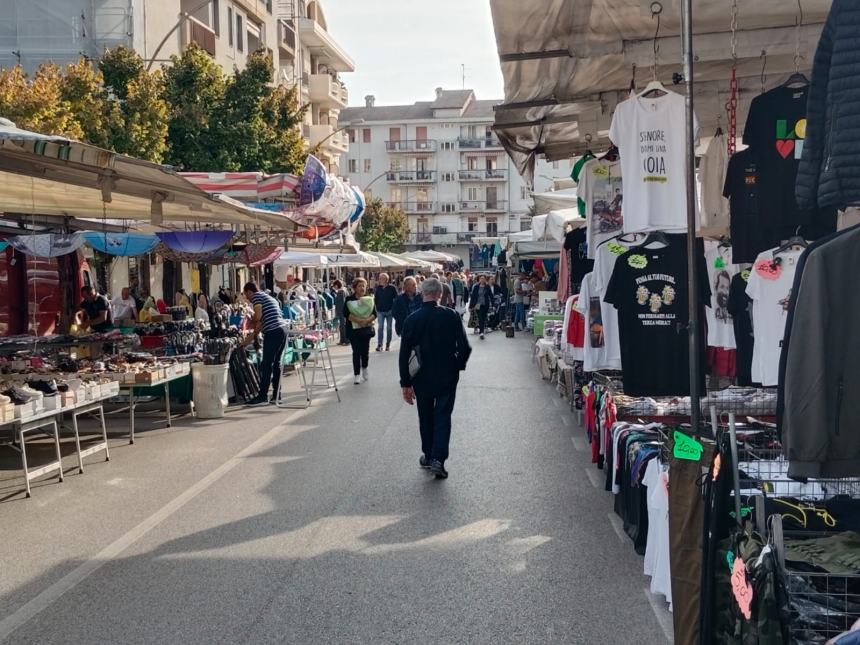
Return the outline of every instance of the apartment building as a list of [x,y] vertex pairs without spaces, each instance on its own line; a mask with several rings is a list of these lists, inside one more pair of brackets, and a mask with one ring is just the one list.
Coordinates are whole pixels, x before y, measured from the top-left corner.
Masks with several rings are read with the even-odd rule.
[[[531,189],[519,174],[492,131],[494,100],[478,100],[472,90],[445,90],[437,87],[434,100],[399,106],[376,106],[374,96],[366,96],[365,107],[351,107],[341,112],[341,123],[346,125],[350,146],[341,172],[364,191],[402,209],[407,215],[411,232],[408,243],[411,248],[439,248],[457,254],[468,263],[473,238],[502,235],[530,228]],[[569,177],[573,160],[557,162],[538,161],[535,173],[535,191],[551,190],[555,180]]]
[[320,3],[315,0],[99,0],[0,0],[0,66],[7,67],[20,63],[28,72],[34,71],[42,62],[50,60],[62,65],[78,60],[82,55],[96,60],[105,49],[121,45],[135,49],[147,62],[156,65],[162,64],[194,42],[212,56],[227,72],[244,67],[250,54],[261,48],[266,49],[272,58],[276,72],[272,82],[288,85],[299,84],[302,103],[309,106],[302,132],[310,146],[320,145],[320,157],[336,172],[340,156],[348,147],[347,139],[337,128],[338,111],[347,105],[347,91],[338,74],[354,70],[354,63],[328,33],[326,20]]

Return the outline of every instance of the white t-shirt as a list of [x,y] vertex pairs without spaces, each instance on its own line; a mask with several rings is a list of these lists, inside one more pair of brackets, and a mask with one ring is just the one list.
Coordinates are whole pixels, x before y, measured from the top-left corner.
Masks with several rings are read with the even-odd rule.
[[576,295],[572,295],[565,302],[563,322],[562,346],[574,361],[582,361],[584,357],[584,347],[577,347],[572,344],[568,343],[568,333],[571,323],[571,317],[579,310],[576,304],[578,299]]
[[134,312],[136,308],[136,301],[132,298],[124,299],[120,296],[116,296],[111,302],[112,318],[114,321],[121,320],[134,319],[135,317]]
[[701,194],[700,227],[707,230],[709,234],[716,235],[729,232],[729,201],[723,195],[725,185],[728,162],[727,144],[725,135],[716,135],[711,141],[705,153],[702,157],[699,168],[699,175],[701,186]]
[[524,306],[529,307],[531,303],[532,294],[534,290],[533,284],[528,281],[523,281],[520,286],[520,288],[523,292],[522,299]]
[[633,245],[620,241],[616,239],[599,245],[595,250],[595,261],[592,274],[592,286],[595,292],[602,298],[608,285],[613,273],[616,260]]
[[583,367],[586,372],[590,372],[598,370],[621,370],[620,340],[617,310],[611,305],[603,302],[602,296],[593,289],[593,273],[589,273],[583,279],[577,305],[578,309],[585,318],[585,334],[583,352]]
[[767,386],[776,386],[778,382],[778,368],[785,325],[794,277],[798,260],[803,251],[788,250],[778,255],[781,260],[778,269],[778,275],[769,274],[768,267],[772,266],[775,248],[759,254],[751,272],[745,293],[753,300],[752,315],[754,342],[752,365],[752,381]]
[[653,458],[648,463],[642,482],[647,487],[648,531],[644,564],[644,573],[652,577],[650,588],[652,593],[664,595],[668,603],[672,603],[669,532],[669,519],[668,476],[657,458]]
[[705,241],[705,256],[711,293],[711,307],[706,307],[707,327],[707,345],[711,347],[717,347],[729,349],[736,349],[736,344],[734,333],[733,320],[727,309],[731,283],[732,279],[739,269],[737,265],[732,264],[731,248],[721,247],[716,241]]
[[[686,157],[685,98],[673,91],[655,98],[633,97],[617,105],[608,136],[619,147],[624,183],[625,204],[623,229],[625,233],[658,230],[679,232],[686,229]],[[694,120],[694,130],[698,136],[698,121]]]
[[585,164],[581,171],[576,195],[585,203],[587,254],[588,259],[594,259],[596,246],[603,241],[621,233],[623,220],[622,215],[622,182],[620,161],[612,162],[594,159]]

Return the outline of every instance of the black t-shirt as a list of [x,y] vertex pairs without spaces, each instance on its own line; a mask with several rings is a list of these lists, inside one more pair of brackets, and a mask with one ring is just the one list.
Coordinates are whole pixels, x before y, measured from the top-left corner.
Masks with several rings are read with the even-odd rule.
[[775,244],[791,236],[798,227],[804,227],[803,234],[807,239],[816,239],[834,231],[836,223],[836,208],[802,210],[797,207],[794,189],[806,134],[806,121],[809,87],[794,88],[779,86],[753,99],[744,131],[743,142],[755,150],[760,162],[758,170],[759,186],[759,213],[761,224]]
[[80,304],[79,308],[85,312],[89,321],[100,315],[102,311],[107,311],[107,316],[105,322],[90,327],[91,331],[101,332],[110,329],[112,325],[109,307],[107,299],[101,295],[97,295],[93,301],[83,300]]
[[374,291],[374,297],[376,309],[382,312],[391,312],[394,302],[394,301],[397,296],[397,289],[393,285],[389,284],[385,286],[377,285]]
[[754,342],[751,314],[752,301],[746,293],[747,282],[743,272],[733,275],[727,308],[733,319],[733,325],[736,343],[736,360],[737,384],[743,386],[752,386],[751,370]]
[[587,258],[587,240],[585,227],[580,227],[566,234],[564,244],[564,249],[570,251],[570,261],[569,265],[570,275],[570,287],[572,291],[576,290],[576,286],[580,285],[584,276],[593,271],[594,261]]
[[729,161],[723,195],[730,200],[730,231],[732,243],[732,260],[736,263],[753,263],[760,252],[772,247],[764,236],[759,217],[759,158],[751,148],[735,153]]
[[[672,242],[668,247],[654,249],[634,248],[618,257],[604,299],[618,310],[624,393],[634,396],[690,395],[689,369],[687,261],[684,236],[673,236]],[[699,302],[704,304],[710,303],[710,290],[703,254],[699,252]],[[700,387],[704,388],[704,370],[702,370]]]

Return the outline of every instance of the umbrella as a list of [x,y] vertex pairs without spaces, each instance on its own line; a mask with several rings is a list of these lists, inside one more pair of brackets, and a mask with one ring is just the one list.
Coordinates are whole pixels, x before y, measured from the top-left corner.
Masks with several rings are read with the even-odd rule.
[[163,244],[173,250],[183,253],[198,254],[212,252],[222,247],[232,239],[233,231],[222,231],[196,231],[162,232],[155,233]]
[[32,234],[9,237],[7,241],[17,250],[27,255],[38,257],[57,257],[75,252],[86,242],[80,233],[63,234],[57,233],[48,233],[46,234]]
[[119,233],[87,231],[82,233],[87,244],[95,249],[108,254],[118,256],[138,256],[150,252],[159,242],[159,238],[155,235],[139,233]]

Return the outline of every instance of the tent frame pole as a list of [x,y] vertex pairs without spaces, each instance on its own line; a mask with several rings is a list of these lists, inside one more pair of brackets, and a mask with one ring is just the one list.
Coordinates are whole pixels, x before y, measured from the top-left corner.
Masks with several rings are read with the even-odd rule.
[[682,18],[683,65],[686,88],[686,133],[687,153],[686,176],[687,212],[687,246],[689,323],[687,328],[689,343],[689,368],[691,404],[690,413],[692,431],[697,435],[700,433],[700,382],[701,360],[699,338],[700,321],[699,316],[697,244],[696,234],[697,224],[695,161],[696,157],[696,139],[694,109],[693,39],[692,16],[692,0],[681,0]]

